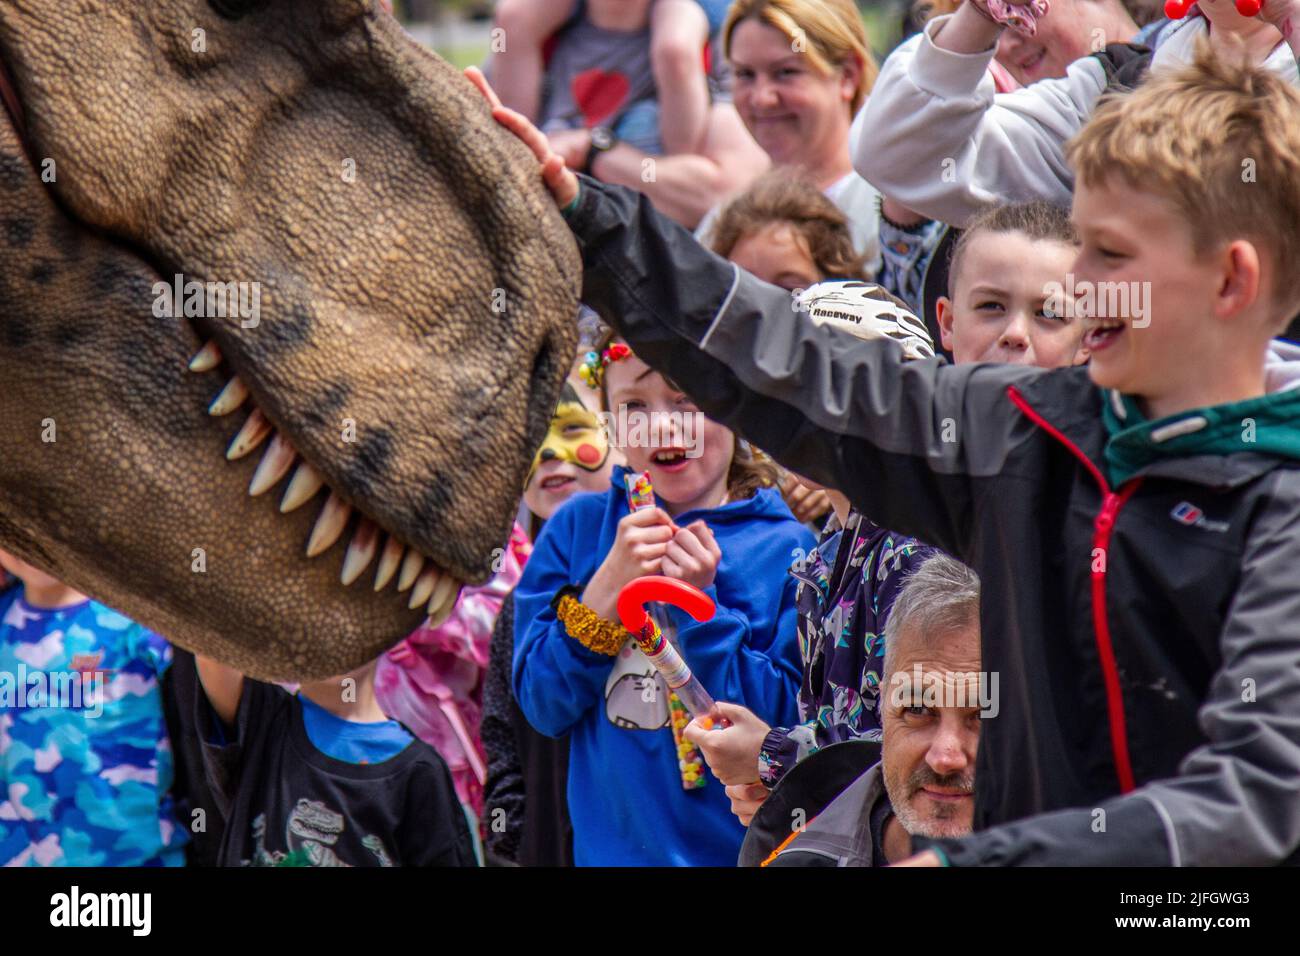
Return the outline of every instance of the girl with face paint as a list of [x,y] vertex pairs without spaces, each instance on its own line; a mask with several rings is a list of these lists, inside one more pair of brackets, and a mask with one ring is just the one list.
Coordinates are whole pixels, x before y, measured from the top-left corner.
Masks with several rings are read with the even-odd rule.
[[609,442],[593,407],[598,404],[598,394],[580,382],[569,380],[564,386],[545,439],[536,454],[526,482],[523,499],[528,510],[539,524],[550,518],[559,507],[576,493],[587,491],[603,491],[608,488],[611,470],[618,461],[617,452],[611,453]]

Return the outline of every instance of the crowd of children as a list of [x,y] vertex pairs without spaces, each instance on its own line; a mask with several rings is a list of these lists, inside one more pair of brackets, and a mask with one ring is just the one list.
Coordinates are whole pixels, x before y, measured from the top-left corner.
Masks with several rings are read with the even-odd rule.
[[[983,0],[947,4],[876,70],[840,0],[648,0],[632,3],[502,1],[497,16],[510,35],[487,80],[468,70],[502,124],[526,143],[585,257],[584,304],[596,311],[521,492],[520,514],[494,579],[462,594],[453,614],[352,673],[291,688],[255,681],[212,659],[191,657],[15,556],[1,552],[0,707],[0,865],[400,865],[1162,865],[1300,863],[1300,587],[1300,350],[1282,338],[1300,311],[1300,84],[1292,25],[1300,0],[1270,0],[1256,19],[1214,0],[1184,19],[1139,27],[1117,0],[1049,0],[1034,33]],[[837,173],[874,198],[867,218],[802,159],[746,182],[691,233],[655,197],[581,173],[619,141],[665,157],[707,150],[722,55],[741,67],[741,116],[774,159],[801,117],[826,117]],[[717,704],[701,713],[620,624],[619,592],[648,574],[690,585],[714,607],[706,620],[657,604],[652,618]],[[808,25],[817,57],[837,48],[853,64],[815,61],[808,85],[771,93],[753,58]],[[980,702],[929,699],[921,684],[951,689],[969,677]],[[41,673],[40,694],[11,692],[18,674]],[[797,120],[788,130],[772,112],[788,100]],[[807,106],[824,80],[827,107]]]

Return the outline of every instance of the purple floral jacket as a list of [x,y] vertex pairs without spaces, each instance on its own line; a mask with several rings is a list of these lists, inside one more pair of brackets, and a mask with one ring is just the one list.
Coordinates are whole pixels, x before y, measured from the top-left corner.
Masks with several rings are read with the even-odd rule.
[[830,518],[815,549],[792,566],[791,572],[800,582],[795,598],[799,616],[797,632],[804,667],[798,702],[801,724],[773,728],[764,740],[759,757],[760,780],[770,788],[799,761],[831,743],[858,738],[880,740],[879,693],[884,652],[884,624],[906,576],[935,551],[911,538],[880,528],[858,512],[850,512],[843,527],[835,515]]

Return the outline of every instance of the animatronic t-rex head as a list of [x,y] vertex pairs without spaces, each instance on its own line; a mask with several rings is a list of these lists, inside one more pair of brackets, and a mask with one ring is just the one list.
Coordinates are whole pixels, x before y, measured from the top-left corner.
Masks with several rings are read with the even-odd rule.
[[482,98],[456,70],[415,44],[370,0],[2,0],[0,47],[26,127],[26,143],[0,108],[0,544],[185,646],[264,678],[314,678],[344,673],[399,641],[425,617],[448,613],[463,581],[483,581],[507,535],[534,450],[544,435],[573,352],[580,266],[575,247],[525,148],[493,122]]

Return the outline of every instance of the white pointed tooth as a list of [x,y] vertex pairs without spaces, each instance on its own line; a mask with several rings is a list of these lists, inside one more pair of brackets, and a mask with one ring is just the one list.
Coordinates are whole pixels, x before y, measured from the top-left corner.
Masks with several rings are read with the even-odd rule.
[[455,605],[460,593],[460,586],[458,581],[449,574],[443,573],[428,603],[427,611],[431,627],[438,627],[449,616]]
[[351,585],[369,565],[378,549],[379,535],[379,528],[367,519],[361,519],[346,552],[341,573],[341,582],[346,586]]
[[396,573],[402,558],[404,547],[396,537],[389,536],[386,541],[379,560],[374,587],[374,591],[378,592],[386,586]]
[[337,541],[344,529],[352,510],[336,493],[331,492],[323,507],[310,536],[306,551],[307,557],[312,558],[325,551]]
[[213,416],[220,416],[228,414],[236,410],[249,397],[249,390],[239,377],[235,376],[227,384],[209,407],[209,414]]
[[282,499],[279,510],[283,513],[288,513],[300,507],[313,497],[324,484],[324,479],[308,462],[302,462],[295,471]]
[[258,496],[266,492],[282,478],[292,466],[296,457],[294,450],[279,432],[275,432],[250,482],[248,492],[250,496]]
[[272,427],[261,411],[255,407],[239,432],[232,441],[226,454],[228,460],[236,460],[244,457],[257,448],[272,432]]
[[222,357],[219,348],[214,340],[207,342],[191,360],[188,366],[189,370],[196,373],[201,373],[209,371],[216,367],[220,362]]
[[412,548],[408,548],[402,562],[398,580],[398,592],[404,592],[412,586],[423,567],[425,561],[424,557]]
[[412,609],[427,604],[441,578],[436,567],[430,566],[423,571],[417,580],[411,594],[408,607]]

